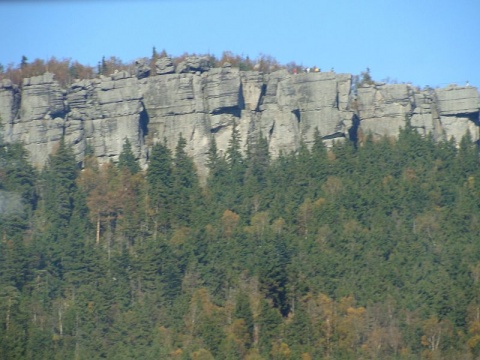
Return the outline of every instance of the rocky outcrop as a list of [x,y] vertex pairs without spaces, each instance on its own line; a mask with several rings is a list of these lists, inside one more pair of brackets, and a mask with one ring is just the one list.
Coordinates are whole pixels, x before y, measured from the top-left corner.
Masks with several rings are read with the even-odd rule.
[[291,74],[284,69],[267,75],[256,71],[241,71],[227,63],[221,68],[211,68],[208,58],[187,58],[176,67],[170,58],[157,59],[153,72],[145,62],[138,62],[134,76],[125,71],[94,79],[77,81],[67,89],[62,89],[51,74],[25,79],[20,89],[7,80],[0,82],[0,112],[5,141],[22,141],[30,152],[32,161],[36,166],[42,166],[63,135],[73,146],[77,159],[81,162],[88,144],[101,162],[116,161],[125,139],[129,140],[136,155],[145,166],[152,144],[165,140],[173,150],[180,135],[188,141],[187,150],[193,156],[201,175],[205,174],[205,163],[210,142],[213,136],[220,151],[225,151],[232,133],[233,123],[237,124],[244,145],[261,134],[268,138],[271,155],[276,156],[282,151],[294,151],[303,142],[310,145],[316,128],[327,144],[348,139],[357,140],[361,134],[371,134],[376,137],[398,135],[399,129],[409,123],[423,134],[432,133],[438,139],[454,137],[458,141],[468,130],[477,141],[480,103],[477,89],[472,87],[454,87],[420,90],[410,85],[377,83],[352,90],[352,75],[329,72]]
[[399,128],[404,126],[407,118],[413,113],[415,107],[414,96],[414,92],[411,86],[403,84],[388,85],[384,84],[375,84],[368,86],[359,88],[357,94],[355,106],[360,120],[360,130],[366,134],[371,134],[375,136],[398,136]]
[[[66,91],[61,88],[51,72],[46,74],[23,80],[21,94],[13,87],[3,86],[1,98],[6,99],[2,101],[8,107],[1,110],[5,141],[24,141],[30,153],[32,163],[37,166],[42,166],[46,160],[44,153],[50,154],[64,133],[64,120],[68,110],[66,102]],[[13,110],[9,117],[8,109]]]
[[176,69],[176,73],[188,73],[203,72],[208,71],[211,67],[209,58],[204,56],[203,57],[199,57],[193,56],[195,57],[188,57],[183,61],[179,63]]
[[11,80],[4,80],[0,82],[0,119],[3,125],[7,126],[13,122],[13,121],[18,115],[20,107],[20,94],[19,90],[17,86],[12,84]]
[[145,59],[139,59],[135,61],[136,76],[138,79],[142,79],[147,77],[150,75],[151,69],[148,65]]
[[169,57],[164,57],[159,59],[155,62],[156,70],[156,74],[159,75],[163,75],[168,74],[176,72],[175,71],[174,65],[172,59]]
[[325,141],[342,140],[348,135],[348,130],[352,125],[353,112],[348,109],[348,101],[351,84],[351,76],[342,74],[326,73],[308,73],[296,75],[292,75],[285,71],[280,71],[267,76],[265,94],[262,98],[259,108],[259,122],[262,133],[269,136],[271,152],[274,156],[283,151],[290,151],[298,148],[302,140],[309,144],[313,139],[313,135],[317,127]]
[[436,100],[438,119],[441,127],[448,136],[452,136],[459,140],[468,130],[476,142],[479,138],[479,107],[478,92],[476,88],[470,87],[465,87],[449,86],[445,88],[436,90]]
[[477,88],[451,86],[440,89],[427,89],[423,91],[406,84],[391,85],[381,84],[377,84],[359,88],[357,97],[354,103],[360,120],[360,131],[365,134],[371,133],[375,136],[397,136],[400,128],[405,126],[407,121],[421,133],[425,135],[429,133],[433,134],[435,139],[446,139],[455,138],[457,143],[469,130],[474,141],[479,141],[479,133],[478,126],[480,102]]

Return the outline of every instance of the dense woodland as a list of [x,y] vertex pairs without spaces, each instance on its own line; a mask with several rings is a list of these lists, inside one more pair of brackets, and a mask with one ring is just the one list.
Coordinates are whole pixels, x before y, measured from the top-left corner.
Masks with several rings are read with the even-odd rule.
[[62,141],[43,170],[35,170],[28,162],[23,144],[1,144],[0,154],[0,359],[420,359],[474,359],[480,357],[480,173],[478,149],[467,134],[457,148],[453,141],[436,142],[430,137],[424,138],[407,126],[396,140],[366,138],[359,147],[345,140],[326,150],[318,132],[311,148],[304,144],[297,152],[270,159],[267,140],[261,135],[242,153],[239,134],[235,127],[226,152],[221,156],[212,139],[208,164],[210,175],[201,186],[192,159],[185,153],[186,141],[181,137],[172,152],[167,142],[153,145],[147,171],[140,170],[127,140],[117,164],[99,165],[90,150],[81,170],[69,146]]

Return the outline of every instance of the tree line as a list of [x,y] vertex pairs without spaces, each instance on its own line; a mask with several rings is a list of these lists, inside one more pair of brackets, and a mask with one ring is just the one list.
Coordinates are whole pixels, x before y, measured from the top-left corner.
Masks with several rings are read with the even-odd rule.
[[[119,71],[127,71],[134,75],[136,66],[135,61],[124,61],[117,56],[102,57],[95,66],[84,64],[70,58],[58,59],[54,56],[49,59],[41,59],[37,58],[31,61],[25,56],[23,56],[18,64],[11,63],[6,65],[0,64],[0,80],[7,79],[11,80],[14,84],[18,85],[22,84],[23,79],[41,75],[47,72],[55,74],[55,78],[63,88],[68,88],[76,79],[91,79],[101,75],[107,76]],[[176,56],[170,55],[164,50],[159,52],[153,47],[151,57],[141,58],[154,70],[156,61],[161,58],[166,56],[170,56],[174,64],[177,65],[188,57],[195,56],[208,57],[211,67],[220,67],[227,62],[243,71],[256,70],[261,72],[268,73],[285,68],[291,72],[294,68],[301,72],[302,66],[297,64],[293,61],[286,64],[281,64],[273,57],[269,55],[261,54],[253,60],[249,56],[234,54],[229,51],[224,51],[220,57],[210,54],[204,54],[186,53]],[[155,75],[156,71],[151,71],[150,74]]]
[[475,358],[480,355],[480,216],[479,169],[478,148],[467,133],[458,146],[452,141],[435,142],[432,137],[422,137],[411,127],[402,128],[398,139],[367,137],[359,148],[344,140],[327,150],[317,130],[312,146],[302,144],[298,151],[270,158],[267,139],[259,133],[243,152],[239,133],[235,125],[226,152],[221,155],[212,137],[208,159],[209,174],[205,185],[200,184],[193,161],[186,152],[186,140],[181,136],[174,148],[165,141],[152,146],[147,170],[141,169],[126,139],[118,162],[100,165],[90,149],[80,169],[70,146],[62,140],[42,171],[33,169],[22,144],[0,144],[0,355],[6,359],[320,359],[427,359]]

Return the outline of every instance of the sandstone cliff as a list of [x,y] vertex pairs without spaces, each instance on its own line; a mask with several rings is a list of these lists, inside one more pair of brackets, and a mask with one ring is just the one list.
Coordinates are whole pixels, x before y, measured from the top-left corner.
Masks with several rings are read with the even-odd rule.
[[180,134],[187,139],[189,152],[194,158],[200,173],[204,176],[206,156],[211,137],[215,137],[219,150],[226,150],[233,126],[236,121],[244,144],[261,133],[268,138],[271,154],[276,157],[280,152],[296,150],[302,140],[309,144],[317,127],[326,143],[346,139],[356,139],[358,135],[370,133],[376,136],[397,136],[399,129],[408,121],[423,134],[431,133],[438,139],[454,137],[458,142],[468,129],[476,142],[479,138],[479,120],[480,102],[477,88],[451,86],[440,89],[420,90],[410,85],[402,84],[393,85],[378,83],[352,90],[352,75],[329,72],[291,74],[284,70],[268,74],[252,71],[241,71],[226,64],[221,68],[210,68],[207,61],[197,58],[191,58],[175,67],[169,58],[158,60],[154,71],[144,63],[139,63],[135,76],[125,72],[115,73],[108,77],[77,81],[67,89],[62,89],[51,73],[27,79],[19,88],[7,80],[0,82],[0,115],[6,142],[22,141],[31,155],[32,162],[37,166],[42,166],[63,135],[73,146],[78,159],[82,161],[87,143],[91,146],[101,163],[117,159],[125,139],[129,139],[138,158],[145,166],[152,144],[166,139],[169,146],[174,147]]

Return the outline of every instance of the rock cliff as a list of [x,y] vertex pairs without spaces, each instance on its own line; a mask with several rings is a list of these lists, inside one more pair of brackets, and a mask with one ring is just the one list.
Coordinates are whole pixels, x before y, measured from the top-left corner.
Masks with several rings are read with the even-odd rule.
[[164,58],[157,61],[153,70],[140,61],[134,76],[124,71],[94,79],[77,81],[67,89],[62,89],[50,73],[24,80],[21,87],[14,86],[9,80],[0,81],[0,113],[5,142],[22,141],[31,155],[32,162],[41,168],[63,135],[73,145],[78,161],[82,161],[87,144],[91,146],[101,162],[116,160],[127,137],[142,165],[146,164],[152,144],[165,139],[170,147],[174,148],[180,135],[187,139],[189,152],[193,157],[201,175],[205,175],[206,155],[211,138],[215,137],[219,149],[223,151],[227,148],[234,122],[238,127],[244,144],[260,134],[268,138],[271,155],[276,156],[282,151],[292,151],[299,147],[301,141],[310,144],[316,127],[327,143],[347,139],[356,140],[361,135],[370,133],[376,137],[398,135],[399,129],[408,122],[423,134],[431,133],[438,139],[454,137],[458,142],[468,130],[476,142],[479,138],[479,119],[480,103],[478,90],[473,87],[450,86],[445,88],[421,90],[406,84],[388,84],[378,83],[352,90],[352,75],[329,72],[290,74],[285,69],[269,74],[252,71],[241,71],[226,64],[221,68],[211,68],[204,58],[190,58],[175,67],[170,59]]

